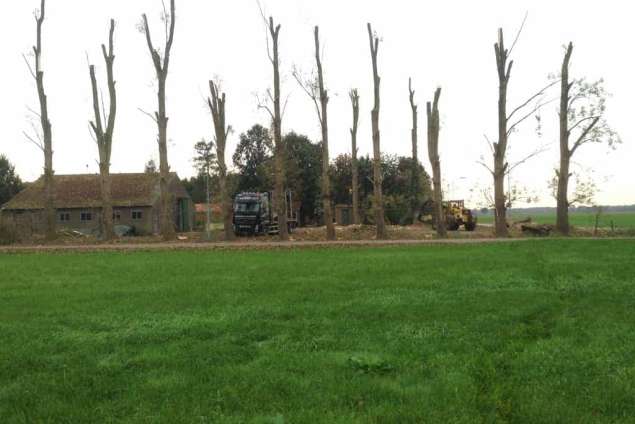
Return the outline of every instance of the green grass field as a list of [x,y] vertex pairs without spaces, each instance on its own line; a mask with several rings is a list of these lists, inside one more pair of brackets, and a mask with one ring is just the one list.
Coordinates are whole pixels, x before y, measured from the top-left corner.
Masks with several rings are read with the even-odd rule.
[[[635,229],[635,213],[628,212],[622,213],[604,213],[600,215],[599,224],[599,228],[611,228],[612,222],[616,229]],[[555,213],[540,213],[526,214],[514,213],[513,210],[510,214],[510,219],[516,221],[531,217],[534,222],[542,224],[556,224],[556,217]],[[570,224],[576,227],[594,228],[596,219],[595,213],[578,212],[570,213]],[[479,223],[489,224],[494,222],[494,218],[493,214],[485,215],[479,213]]]
[[508,422],[539,423],[628,423],[635,417],[635,241],[539,240],[499,244],[324,250],[0,255],[0,423],[38,422],[257,423],[456,423]]

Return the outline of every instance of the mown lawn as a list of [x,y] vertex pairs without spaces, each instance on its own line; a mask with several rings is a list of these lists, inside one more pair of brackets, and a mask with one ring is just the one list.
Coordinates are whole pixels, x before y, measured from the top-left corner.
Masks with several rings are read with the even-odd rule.
[[0,422],[295,423],[480,423],[484,422],[561,423],[631,423],[635,414],[635,241],[538,240],[505,244],[366,249],[236,252],[174,252],[0,256]]
[[[601,214],[598,221],[598,228],[630,229],[635,229],[635,213],[629,212],[613,212]],[[556,217],[555,213],[545,213],[521,214],[511,211],[509,218],[514,221],[519,221],[531,217],[534,222],[541,224],[556,224]],[[582,228],[594,228],[596,221],[596,214],[589,212],[572,212],[569,217],[570,221],[570,225]],[[479,223],[494,223],[494,214],[487,215],[479,214]]]

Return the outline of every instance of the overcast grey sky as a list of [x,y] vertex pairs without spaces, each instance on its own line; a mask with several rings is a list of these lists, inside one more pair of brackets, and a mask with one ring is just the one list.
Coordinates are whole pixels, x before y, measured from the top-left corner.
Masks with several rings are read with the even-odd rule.
[[[443,170],[450,197],[469,197],[473,186],[492,184],[486,170],[476,163],[482,155],[491,162],[483,134],[496,135],[497,81],[493,48],[497,27],[503,27],[510,43],[527,10],[530,16],[514,54],[515,64],[510,86],[510,106],[515,106],[546,83],[548,74],[558,72],[565,42],[574,41],[573,77],[604,78],[613,97],[608,102],[609,121],[625,142],[610,154],[604,147],[589,146],[580,151],[575,162],[579,168],[592,168],[601,189],[598,201],[608,204],[635,203],[635,146],[635,123],[631,115],[635,69],[631,43],[635,35],[629,1],[603,1],[576,0],[488,1],[458,0],[439,2],[396,0],[263,0],[264,9],[281,24],[281,52],[284,96],[290,96],[282,129],[304,133],[318,141],[319,131],[314,108],[290,75],[293,65],[310,72],[313,65],[312,28],[318,23],[323,39],[325,73],[331,93],[331,156],[349,151],[350,104],[346,92],[356,86],[361,95],[360,151],[371,153],[370,118],[372,83],[366,23],[370,21],[381,37],[379,63],[382,80],[382,149],[389,153],[410,154],[410,120],[407,85],[412,75],[420,108],[420,127],[425,127],[425,103],[438,85],[443,86],[441,149]],[[147,160],[157,157],[156,126],[137,109],[156,110],[154,74],[144,38],[137,28],[142,12],[149,16],[156,42],[160,42],[160,0],[48,0],[44,37],[44,70],[54,134],[54,164],[57,174],[97,172],[97,150],[89,134],[87,121],[92,118],[87,56],[98,66],[98,78],[104,82],[103,60],[98,46],[106,41],[109,18],[117,20],[115,73],[118,83],[119,109],[112,161],[112,172],[140,172]],[[268,126],[267,113],[257,109],[254,93],[263,93],[271,83],[271,67],[267,58],[264,27],[255,0],[178,0],[176,36],[168,85],[169,151],[171,166],[184,178],[192,174],[193,143],[202,138],[212,138],[211,120],[205,105],[208,79],[219,76],[228,97],[228,120],[237,131],[231,136],[228,161],[240,134],[256,122]],[[35,37],[33,11],[39,7],[39,0],[8,1],[0,31],[3,55],[2,77],[0,81],[0,152],[9,155],[23,179],[34,180],[42,171],[42,155],[21,133],[30,129],[28,106],[37,106],[36,89],[21,55],[29,52]],[[542,204],[554,204],[547,191],[547,183],[558,161],[555,104],[543,110],[544,136],[538,140],[531,119],[510,141],[512,159],[522,157],[540,144],[550,144],[553,148],[515,172],[512,178],[540,194]],[[426,152],[423,130],[419,151]]]

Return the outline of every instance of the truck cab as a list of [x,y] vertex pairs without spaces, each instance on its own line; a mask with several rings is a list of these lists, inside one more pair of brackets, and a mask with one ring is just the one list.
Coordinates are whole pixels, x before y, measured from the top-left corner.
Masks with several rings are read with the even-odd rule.
[[[239,236],[244,235],[261,235],[274,234],[278,233],[278,218],[273,209],[273,193],[269,192],[264,193],[256,192],[245,192],[237,195],[234,200],[233,207],[233,223],[234,233]],[[293,203],[292,194],[289,190],[286,194],[286,209],[288,228],[290,233],[297,226],[297,211],[293,211]]]
[[233,209],[233,224],[235,235],[247,235],[268,234],[273,223],[271,207],[271,199],[269,193],[239,193],[234,200]]

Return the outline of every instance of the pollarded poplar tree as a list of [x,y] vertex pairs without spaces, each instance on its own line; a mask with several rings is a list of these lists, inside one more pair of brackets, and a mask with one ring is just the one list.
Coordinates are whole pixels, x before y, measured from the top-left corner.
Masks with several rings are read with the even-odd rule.
[[380,133],[379,127],[380,105],[380,86],[381,80],[378,71],[378,60],[379,38],[373,33],[371,24],[368,22],[367,26],[369,38],[371,54],[373,74],[374,96],[374,105],[371,113],[372,129],[373,151],[374,155],[373,162],[374,210],[375,214],[376,238],[380,240],[387,238],[387,234],[385,222],[384,211],[382,181]]
[[495,44],[495,51],[499,84],[498,117],[498,142],[494,144],[493,154],[494,158],[494,168],[492,172],[494,180],[495,225],[495,232],[498,237],[506,237],[508,233],[506,218],[506,200],[504,182],[504,178],[507,172],[508,165],[506,161],[506,157],[508,138],[507,93],[509,81],[513,64],[513,60],[508,63],[509,51],[505,49],[503,31],[499,28],[499,36],[498,43]]
[[166,84],[169,68],[171,51],[173,44],[176,18],[175,13],[175,0],[170,0],[170,13],[164,12],[165,30],[166,39],[162,54],[153,44],[151,33],[146,14],[143,14],[143,28],[146,38],[147,45],[154,65],[158,86],[157,96],[158,100],[158,110],[153,117],[158,127],[159,165],[160,193],[161,204],[160,213],[160,232],[164,239],[169,240],[175,238],[175,228],[173,220],[172,201],[169,190],[170,167],[168,160],[167,138],[168,120],[166,112]]
[[319,100],[321,113],[319,113],[320,124],[322,132],[322,196],[327,240],[335,240],[336,236],[333,220],[333,213],[331,197],[331,188],[329,172],[329,143],[328,120],[328,106],[329,98],[327,90],[325,87],[323,69],[320,54],[321,54],[320,47],[319,28],[317,25],[314,31],[315,51],[316,65],[318,77]]
[[412,126],[411,133],[412,153],[411,186],[410,190],[411,200],[411,219],[413,223],[417,218],[419,206],[419,199],[420,183],[419,170],[418,147],[418,107],[415,101],[415,92],[412,87],[412,79],[409,77],[409,100],[412,116]]
[[44,82],[44,73],[42,69],[42,30],[45,19],[45,0],[41,0],[41,6],[39,12],[35,12],[36,28],[36,44],[33,49],[35,64],[35,70],[31,67],[25,57],[27,64],[32,75],[36,82],[40,110],[39,117],[41,128],[41,134],[36,130],[36,139],[25,133],[26,138],[36,145],[44,153],[44,176],[43,174],[44,192],[45,234],[47,240],[52,240],[56,238],[56,217],[54,201],[55,195],[53,161],[52,134],[52,126],[49,118],[48,109],[48,100],[45,89]]
[[[604,118],[607,93],[604,88],[602,79],[588,84],[584,79],[570,80],[569,69],[574,44],[569,43],[566,50],[561,69],[561,90],[559,115],[560,137],[560,168],[556,171],[557,183],[557,219],[556,228],[562,235],[568,235],[570,231],[569,218],[569,207],[573,204],[569,200],[569,181],[572,174],[570,169],[571,159],[575,152],[582,146],[588,143],[606,143],[610,148],[621,142],[620,138],[609,126]],[[572,136],[574,141],[571,145]]]
[[439,145],[440,122],[438,105],[441,93],[441,88],[436,89],[433,102],[427,102],[428,144],[428,148],[429,158],[433,172],[433,187],[434,209],[434,218],[436,226],[437,235],[442,238],[447,237],[447,230],[443,208],[442,182],[440,160],[438,145]]
[[[498,141],[491,144],[494,162],[493,169],[486,166],[492,175],[494,182],[495,226],[495,233],[497,237],[505,237],[509,235],[506,216],[507,204],[508,200],[505,191],[505,177],[516,167],[543,151],[539,149],[533,152],[526,158],[510,166],[507,157],[509,136],[515,131],[520,124],[533,115],[551,101],[542,102],[542,97],[548,89],[557,82],[552,82],[532,96],[509,114],[507,112],[507,99],[509,82],[514,61],[510,57],[522,30],[522,25],[510,50],[506,49],[504,41],[503,30],[499,28],[498,35],[498,41],[494,46],[499,84],[498,109]],[[512,118],[518,113],[523,113],[526,107],[530,106],[534,100],[538,100],[530,111],[513,122]]]
[[212,117],[215,132],[216,146],[216,157],[218,169],[222,215],[224,227],[225,240],[234,240],[234,233],[232,223],[232,204],[228,188],[227,179],[227,169],[225,157],[227,137],[231,131],[231,127],[226,124],[226,93],[220,94],[218,86],[214,81],[209,81],[211,97],[207,99]]
[[357,156],[358,152],[357,141],[357,137],[359,121],[359,105],[360,97],[357,89],[352,89],[349,93],[349,99],[350,97],[353,113],[353,124],[350,130],[351,136],[351,147],[352,185],[351,189],[352,193],[353,222],[355,226],[360,224],[359,197],[359,166]]
[[[267,40],[267,50],[273,69],[273,85],[274,87],[273,96],[269,90],[267,95],[273,104],[273,110],[267,105],[263,103],[259,103],[259,108],[265,109],[269,114],[272,122],[274,141],[274,172],[275,176],[274,203],[274,210],[278,218],[279,237],[281,241],[289,241],[289,236],[285,184],[285,165],[286,152],[282,137],[282,117],[281,94],[280,68],[279,47],[279,38],[281,25],[275,25],[273,17],[270,17],[267,24],[268,37]],[[272,46],[270,51],[269,44],[270,38]]]
[[100,98],[94,65],[89,65],[89,69],[92,91],[94,118],[90,123],[98,149],[101,186],[102,207],[101,228],[102,237],[106,242],[114,237],[112,190],[110,171],[110,164],[117,106],[116,87],[114,76],[114,42],[115,20],[110,20],[110,27],[108,48],[102,43],[102,52],[106,66],[109,97],[109,112],[107,116],[104,111],[102,116],[101,107],[103,103]]
[[324,81],[324,75],[321,57],[319,30],[318,25],[314,29],[315,54],[316,64],[316,76],[304,82],[298,70],[294,72],[294,76],[301,87],[313,102],[315,106],[319,122],[322,135],[322,161],[321,192],[326,230],[326,240],[335,240],[336,236],[335,227],[333,221],[333,213],[331,197],[331,188],[329,172],[329,141],[328,118],[328,110],[329,96]]

